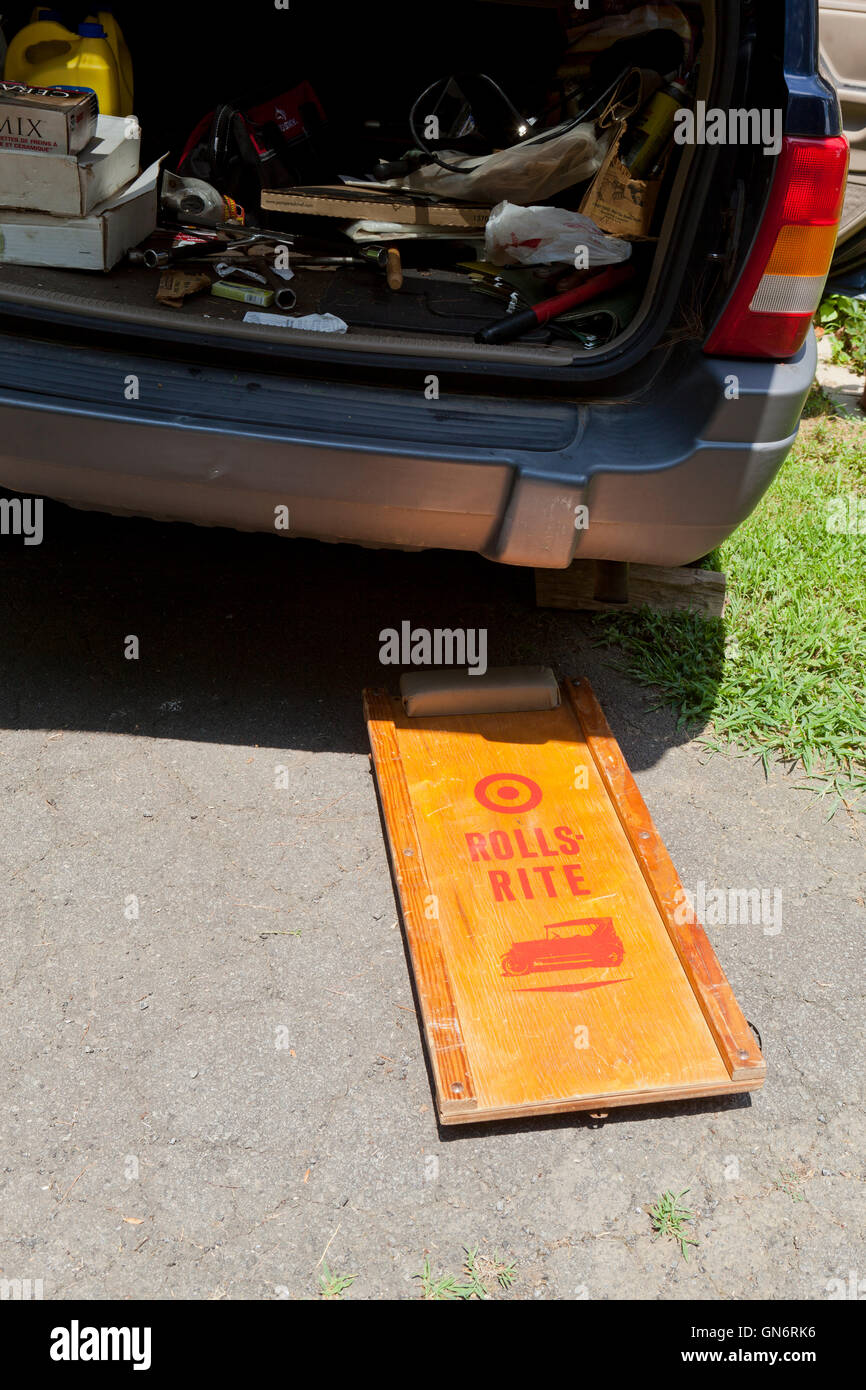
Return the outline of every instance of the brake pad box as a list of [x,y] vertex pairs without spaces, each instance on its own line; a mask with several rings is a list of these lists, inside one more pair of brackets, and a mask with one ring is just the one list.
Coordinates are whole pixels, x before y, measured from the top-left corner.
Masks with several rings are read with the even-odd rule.
[[58,88],[38,88],[12,82],[0,82],[0,151],[24,151],[36,154],[77,154],[89,144],[96,132],[98,105],[96,95],[88,89]]

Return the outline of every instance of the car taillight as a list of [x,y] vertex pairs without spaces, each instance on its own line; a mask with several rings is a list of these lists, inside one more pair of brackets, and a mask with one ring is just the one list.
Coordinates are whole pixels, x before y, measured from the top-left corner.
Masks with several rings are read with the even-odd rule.
[[845,190],[849,145],[843,136],[820,139],[784,137],[767,207],[745,267],[703,350],[710,355],[781,360],[795,355],[802,346],[819,303],[833,254]]

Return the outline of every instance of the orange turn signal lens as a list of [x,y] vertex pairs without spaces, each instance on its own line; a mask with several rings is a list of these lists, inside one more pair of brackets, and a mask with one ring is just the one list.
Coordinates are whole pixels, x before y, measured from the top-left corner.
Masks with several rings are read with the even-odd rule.
[[826,276],[833,256],[837,233],[836,224],[822,225],[790,225],[781,227],[764,274],[805,277]]

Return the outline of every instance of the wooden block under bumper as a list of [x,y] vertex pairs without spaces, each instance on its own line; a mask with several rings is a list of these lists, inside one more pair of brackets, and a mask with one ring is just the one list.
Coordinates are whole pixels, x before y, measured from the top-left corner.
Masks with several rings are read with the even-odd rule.
[[595,599],[595,561],[577,559],[567,570],[535,570],[537,606],[569,610],[584,610],[602,612],[633,611],[641,607],[648,607],[657,611],[694,611],[707,618],[723,616],[726,596],[726,576],[722,573],[688,567],[670,568],[633,564],[629,566],[628,579],[629,598],[627,603],[610,603]]

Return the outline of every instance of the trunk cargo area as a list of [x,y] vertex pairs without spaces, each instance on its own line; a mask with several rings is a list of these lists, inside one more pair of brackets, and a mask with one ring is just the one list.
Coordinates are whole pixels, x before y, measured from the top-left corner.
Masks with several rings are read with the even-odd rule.
[[[141,129],[141,169],[164,156],[162,169],[189,176],[182,158],[197,127],[207,145],[210,114],[225,103],[247,114],[288,93],[300,106],[300,138],[259,122],[255,131],[277,156],[217,188],[244,205],[246,222],[225,234],[240,241],[262,231],[287,245],[296,305],[285,310],[216,297],[206,287],[173,307],[156,301],[161,271],[124,259],[105,272],[7,263],[0,247],[0,304],[53,321],[67,317],[96,326],[135,326],[139,336],[210,337],[296,345],[312,357],[323,347],[402,359],[439,357],[471,363],[512,363],[532,369],[595,362],[624,342],[656,312],[673,265],[681,275],[692,248],[681,226],[695,193],[692,170],[698,156],[694,146],[674,143],[670,130],[652,170],[656,212],[640,234],[615,237],[631,280],[505,345],[475,342],[475,333],[515,312],[586,284],[612,263],[591,261],[589,269],[560,260],[539,267],[493,264],[485,257],[484,219],[467,233],[349,239],[350,220],[262,208],[256,177],[279,193],[376,177],[377,161],[400,161],[435,112],[441,139],[425,142],[449,163],[451,151],[480,158],[528,139],[542,152],[547,135],[587,114],[597,137],[594,173],[547,196],[505,199],[576,212],[600,179],[599,169],[619,134],[625,151],[646,104],[620,126],[613,113],[597,124],[629,72],[639,68],[663,94],[679,79],[684,106],[711,92],[721,49],[714,1],[636,7],[618,2],[583,13],[555,3],[440,3],[430,16],[404,4],[341,8],[264,7],[248,17],[180,4],[163,25],[139,5],[119,3],[113,8],[133,58],[134,112]],[[247,312],[333,316],[347,326],[341,333],[302,332],[289,325],[244,322]],[[381,267],[358,261],[359,250],[394,246],[400,251],[402,285],[391,288]],[[141,245],[170,252],[185,218],[171,216],[161,203],[158,232]],[[32,16],[19,5],[3,16],[7,40]],[[355,257],[353,264],[317,265],[303,257],[322,253]],[[254,273],[261,260],[237,251],[236,264]],[[183,271],[214,273],[211,262],[184,261]],[[471,199],[489,208],[500,198]],[[80,17],[63,9],[71,29]],[[458,88],[442,91],[449,74]],[[236,272],[227,279],[252,285]]]

